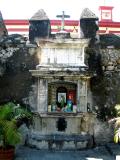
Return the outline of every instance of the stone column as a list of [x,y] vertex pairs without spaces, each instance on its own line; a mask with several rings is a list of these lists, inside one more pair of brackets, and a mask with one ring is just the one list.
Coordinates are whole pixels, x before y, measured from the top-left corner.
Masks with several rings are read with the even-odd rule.
[[48,100],[48,81],[44,79],[38,79],[38,96],[37,111],[40,113],[46,113],[47,112]]
[[80,80],[78,80],[77,85],[77,111],[80,112]]
[[87,102],[89,105],[90,111],[92,111],[93,107],[92,109],[93,105],[93,97],[90,87],[90,77],[87,82]]
[[79,79],[81,80],[78,80],[77,91],[77,100],[78,112],[87,112],[87,81],[83,80]]

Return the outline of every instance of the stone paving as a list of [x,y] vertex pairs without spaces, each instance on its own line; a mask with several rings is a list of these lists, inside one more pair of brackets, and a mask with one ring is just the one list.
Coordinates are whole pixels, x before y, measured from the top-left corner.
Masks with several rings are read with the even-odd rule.
[[16,155],[15,160],[120,160],[120,145],[118,144],[114,144],[110,143],[105,146],[100,146],[92,149],[77,151],[54,151],[42,150],[38,150],[33,148],[23,147],[24,146],[19,147],[16,151]]

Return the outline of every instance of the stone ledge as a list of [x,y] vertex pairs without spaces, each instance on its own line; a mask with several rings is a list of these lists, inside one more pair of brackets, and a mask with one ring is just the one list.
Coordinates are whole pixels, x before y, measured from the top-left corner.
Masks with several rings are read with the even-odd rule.
[[36,133],[32,133],[29,137],[28,144],[31,148],[32,147],[39,149],[41,149],[45,150],[43,149],[54,150],[77,150],[85,148],[91,148],[93,145],[93,139],[91,135],[90,134],[78,135],[74,134],[70,135],[64,134],[53,134],[43,135]]
[[72,141],[80,142],[85,141],[86,141],[91,139],[91,135],[90,134],[86,134],[82,135],[83,134],[79,135],[73,134],[72,135],[64,134],[51,134],[45,135],[32,133],[32,135],[30,135],[30,138],[34,139],[38,141],[43,141],[41,140],[48,141],[69,141],[67,142]]
[[36,116],[45,117],[49,118],[50,116],[50,118],[55,117],[64,117],[65,115],[65,118],[70,117],[70,118],[73,117],[71,118],[81,117],[81,118],[85,116],[86,117],[91,116],[96,117],[96,113],[92,112],[76,112],[78,113],[71,112],[67,113],[69,112],[52,112],[40,113],[36,111],[35,111],[32,113]]

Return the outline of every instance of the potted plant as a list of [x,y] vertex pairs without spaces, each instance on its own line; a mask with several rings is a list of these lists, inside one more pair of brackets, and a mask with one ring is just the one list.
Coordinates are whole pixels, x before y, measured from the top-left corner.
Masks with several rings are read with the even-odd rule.
[[20,143],[22,136],[19,131],[19,127],[24,123],[27,123],[31,118],[31,114],[25,109],[21,108],[21,106],[20,105],[16,105],[13,103],[8,103],[1,106],[0,107],[0,160],[13,160],[14,156],[15,148],[16,144]]

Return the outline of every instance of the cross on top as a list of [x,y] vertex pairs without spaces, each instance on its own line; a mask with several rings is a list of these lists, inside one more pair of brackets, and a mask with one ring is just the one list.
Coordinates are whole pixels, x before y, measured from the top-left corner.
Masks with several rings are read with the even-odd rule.
[[64,19],[66,18],[70,18],[70,16],[69,15],[65,15],[65,13],[66,12],[62,11],[62,15],[58,15],[55,17],[60,18],[62,18],[61,23],[61,31],[65,30],[64,29]]

